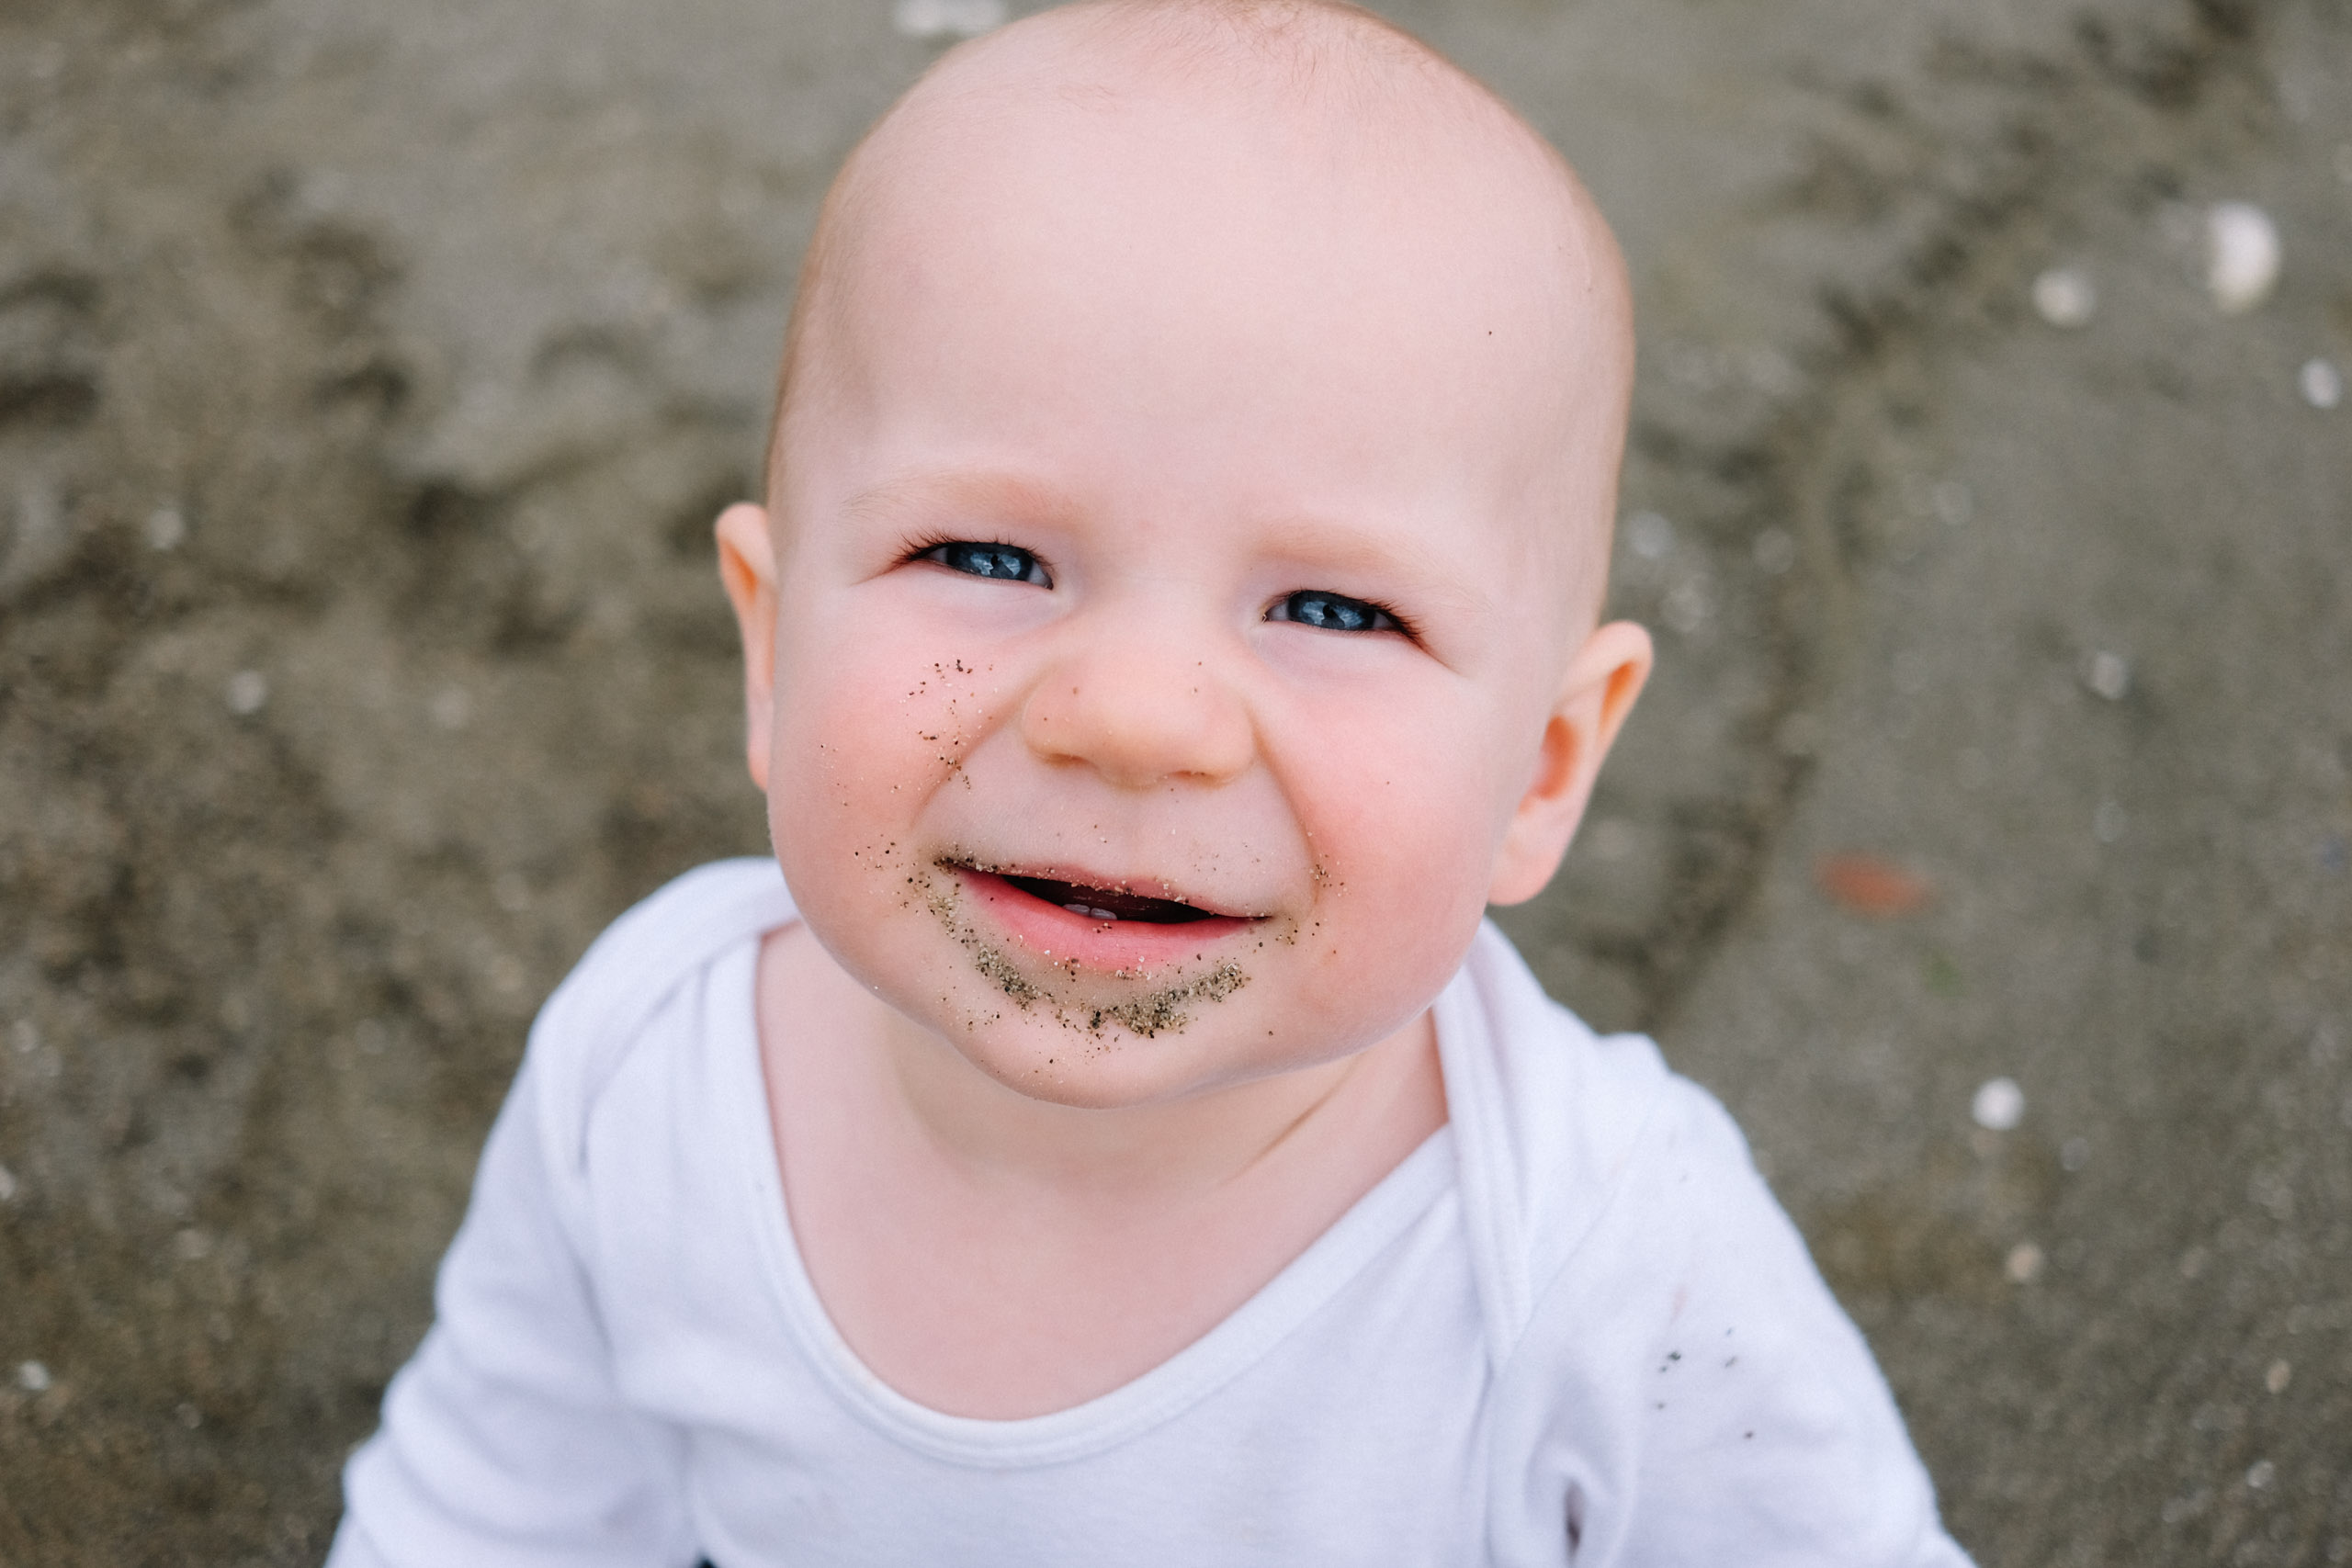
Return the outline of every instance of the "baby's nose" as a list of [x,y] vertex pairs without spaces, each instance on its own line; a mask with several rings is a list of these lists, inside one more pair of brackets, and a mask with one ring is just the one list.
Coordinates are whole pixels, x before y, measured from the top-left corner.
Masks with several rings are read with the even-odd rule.
[[1225,783],[1247,770],[1255,752],[1254,733],[1249,709],[1215,659],[1184,638],[1113,623],[1094,628],[1073,627],[1074,645],[1043,673],[1023,709],[1023,735],[1034,753],[1051,761],[1089,765],[1114,785],[1130,788],[1150,787],[1167,782]]

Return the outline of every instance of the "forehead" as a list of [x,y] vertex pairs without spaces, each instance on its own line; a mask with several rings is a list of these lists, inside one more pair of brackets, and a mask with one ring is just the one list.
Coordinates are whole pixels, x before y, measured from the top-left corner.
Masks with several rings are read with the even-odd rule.
[[[1051,92],[1018,74],[917,99],[888,123],[854,165],[812,334],[824,359],[824,441],[798,452],[799,472],[896,443],[922,449],[926,465],[959,445],[982,467],[1003,460],[1166,482],[1218,476],[1238,487],[1317,491],[1306,509],[1348,513],[1377,495],[1399,511],[1555,521],[1570,491],[1591,487],[1595,464],[1613,471],[1618,337],[1602,254],[1532,133],[1463,94],[1396,95],[1350,114],[1210,74],[1127,75],[1106,86],[1057,68]],[[1267,494],[1262,504],[1296,509],[1300,497]]]
[[1419,156],[1402,135],[1362,136],[1304,118],[1165,89],[1108,104],[944,106],[877,151],[842,253],[826,325],[831,389],[851,423],[934,421],[1049,448],[1083,440],[1097,459],[1118,455],[1104,434],[1123,426],[1165,462],[1169,432],[1189,433],[1188,451],[1243,466],[1280,441],[1295,467],[1312,458],[1361,473],[1437,460],[1453,479],[1508,489],[1532,484],[1598,386],[1581,237],[1552,203],[1526,200],[1530,172],[1505,156]]

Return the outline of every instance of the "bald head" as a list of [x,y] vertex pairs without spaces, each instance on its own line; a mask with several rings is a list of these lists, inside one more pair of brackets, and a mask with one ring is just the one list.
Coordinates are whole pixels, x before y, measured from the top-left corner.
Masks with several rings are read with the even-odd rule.
[[[1552,148],[1492,93],[1421,43],[1368,13],[1329,0],[1091,0],[1029,17],[949,53],[893,107],[853,153],[828,197],[805,265],[779,390],[767,499],[782,526],[795,515],[793,474],[819,419],[867,397],[878,317],[988,308],[987,289],[1014,276],[1037,280],[1069,333],[1128,356],[1139,378],[1158,375],[1156,411],[1231,401],[1231,387],[1169,385],[1168,323],[1263,347],[1291,334],[1300,374],[1385,387],[1398,404],[1496,448],[1506,504],[1524,514],[1528,569],[1558,584],[1586,627],[1599,607],[1631,378],[1630,304],[1616,246],[1588,194]],[[944,351],[925,373],[958,376]]]

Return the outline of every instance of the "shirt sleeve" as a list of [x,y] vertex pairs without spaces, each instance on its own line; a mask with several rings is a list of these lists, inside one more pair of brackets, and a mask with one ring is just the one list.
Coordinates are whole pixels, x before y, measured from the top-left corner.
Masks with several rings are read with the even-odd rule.
[[1679,1081],[1642,1154],[1594,1232],[1539,1300],[1526,1336],[1499,1380],[1498,1561],[1599,1568],[1968,1568],[1968,1558],[1941,1528],[1931,1484],[1869,1349],[1815,1269],[1801,1238],[1752,1167],[1742,1136],[1713,1099]]
[[584,1179],[566,1156],[579,1140],[564,1138],[537,1038],[485,1146],[469,1209],[437,1276],[435,1325],[388,1390],[381,1430],[355,1454],[345,1471],[346,1511],[329,1556],[330,1568],[667,1568],[696,1561],[683,1500],[683,1444],[676,1431],[629,1408],[615,1382],[577,1216]]

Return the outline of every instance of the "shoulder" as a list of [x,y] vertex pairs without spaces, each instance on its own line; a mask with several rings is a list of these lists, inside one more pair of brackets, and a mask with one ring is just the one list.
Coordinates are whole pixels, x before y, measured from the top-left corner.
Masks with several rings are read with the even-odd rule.
[[684,873],[627,910],[591,943],[577,965],[550,999],[550,1011],[576,999],[604,998],[616,992],[641,993],[647,986],[672,983],[728,944],[791,918],[794,907],[775,861],[764,857],[742,857],[711,863]]
[[1815,1269],[1802,1240],[1751,1162],[1745,1137],[1712,1094],[1671,1072],[1645,1037],[1597,1035],[1546,996],[1498,933],[1484,933],[1465,969],[1448,1083],[1466,1151],[1464,1188],[1479,1169],[1491,1191],[1481,1221],[1492,1294],[1508,1304],[1489,1324],[1501,1349],[1494,1428],[1498,1561],[1558,1562],[1563,1509],[1593,1562],[1965,1564],[1937,1523],[1932,1492],[1867,1348]]
[[774,860],[748,857],[712,863],[685,873],[626,911],[596,939],[542,1009],[530,1032],[522,1079],[531,1085],[544,1134],[565,1143],[577,1136],[591,1106],[652,1021],[682,988],[724,953],[793,919],[795,908]]
[[1744,1189],[1756,1181],[1743,1137],[1713,1095],[1670,1071],[1649,1038],[1636,1034],[1600,1035],[1546,994],[1507,940],[1490,925],[1482,930],[1456,983],[1440,998],[1438,1024],[1444,1056],[1450,1115],[1464,1144],[1465,1201],[1481,1211],[1505,1320],[1522,1329],[1537,1297],[1619,1208],[1678,1192],[1695,1200],[1720,1188]]

